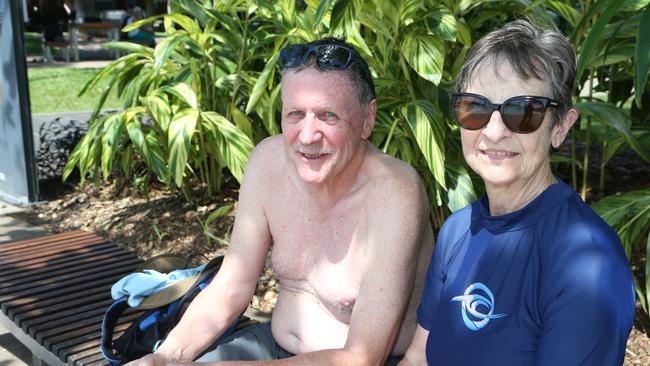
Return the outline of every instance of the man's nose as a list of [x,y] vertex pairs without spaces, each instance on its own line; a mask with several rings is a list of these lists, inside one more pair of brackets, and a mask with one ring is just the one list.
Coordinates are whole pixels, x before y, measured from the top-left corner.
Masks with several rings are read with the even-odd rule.
[[490,142],[497,143],[503,138],[511,136],[514,133],[506,126],[501,114],[497,109],[491,115],[488,124],[482,129],[482,133]]
[[319,122],[317,118],[316,119],[314,115],[308,114],[306,118],[303,121],[300,132],[299,137],[301,143],[305,145],[309,145],[320,141],[322,137],[322,132],[320,131]]

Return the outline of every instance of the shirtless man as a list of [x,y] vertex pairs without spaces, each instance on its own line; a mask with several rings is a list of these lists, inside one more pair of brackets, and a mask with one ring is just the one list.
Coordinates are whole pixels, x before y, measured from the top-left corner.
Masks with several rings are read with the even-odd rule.
[[434,243],[428,217],[427,197],[416,172],[406,164],[381,152],[367,141],[375,122],[376,102],[372,80],[366,63],[352,47],[337,39],[327,39],[304,45],[292,45],[282,50],[282,135],[271,137],[259,144],[251,154],[241,188],[232,239],[222,266],[214,280],[192,303],[180,322],[156,352],[138,361],[146,365],[161,365],[167,362],[189,362],[201,355],[238,316],[250,302],[268,251],[272,248],[271,266],[281,285],[271,323],[249,327],[230,337],[202,356],[199,361],[276,359],[270,362],[240,361],[228,364],[380,365],[405,352],[416,326],[415,309],[419,301],[424,273]]

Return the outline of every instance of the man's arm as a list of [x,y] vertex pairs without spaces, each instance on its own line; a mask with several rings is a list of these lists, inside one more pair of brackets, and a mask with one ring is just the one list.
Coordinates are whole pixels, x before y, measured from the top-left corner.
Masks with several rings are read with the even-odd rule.
[[263,187],[264,167],[269,164],[265,160],[263,149],[256,148],[250,157],[241,187],[232,238],[221,268],[211,283],[194,299],[177,325],[170,333],[159,349],[153,354],[136,361],[128,365],[162,365],[171,361],[190,362],[209,346],[233,323],[246,307],[253,295],[259,275],[262,270],[271,239],[267,221],[261,202]]

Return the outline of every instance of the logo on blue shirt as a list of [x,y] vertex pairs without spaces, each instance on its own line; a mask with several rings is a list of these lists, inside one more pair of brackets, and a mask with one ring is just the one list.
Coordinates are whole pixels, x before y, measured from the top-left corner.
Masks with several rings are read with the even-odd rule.
[[466,326],[473,331],[478,331],[485,327],[489,323],[490,319],[495,319],[507,316],[507,314],[493,314],[495,305],[494,296],[487,286],[479,282],[477,282],[468,286],[463,295],[453,297],[450,301],[457,301],[461,302],[461,308],[463,320]]

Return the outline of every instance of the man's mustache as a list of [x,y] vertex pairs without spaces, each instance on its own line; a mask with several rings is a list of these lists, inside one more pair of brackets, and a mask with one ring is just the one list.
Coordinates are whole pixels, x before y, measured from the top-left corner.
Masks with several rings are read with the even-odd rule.
[[292,151],[296,153],[311,154],[330,154],[336,152],[334,147],[318,145],[312,145],[294,144],[291,145]]

